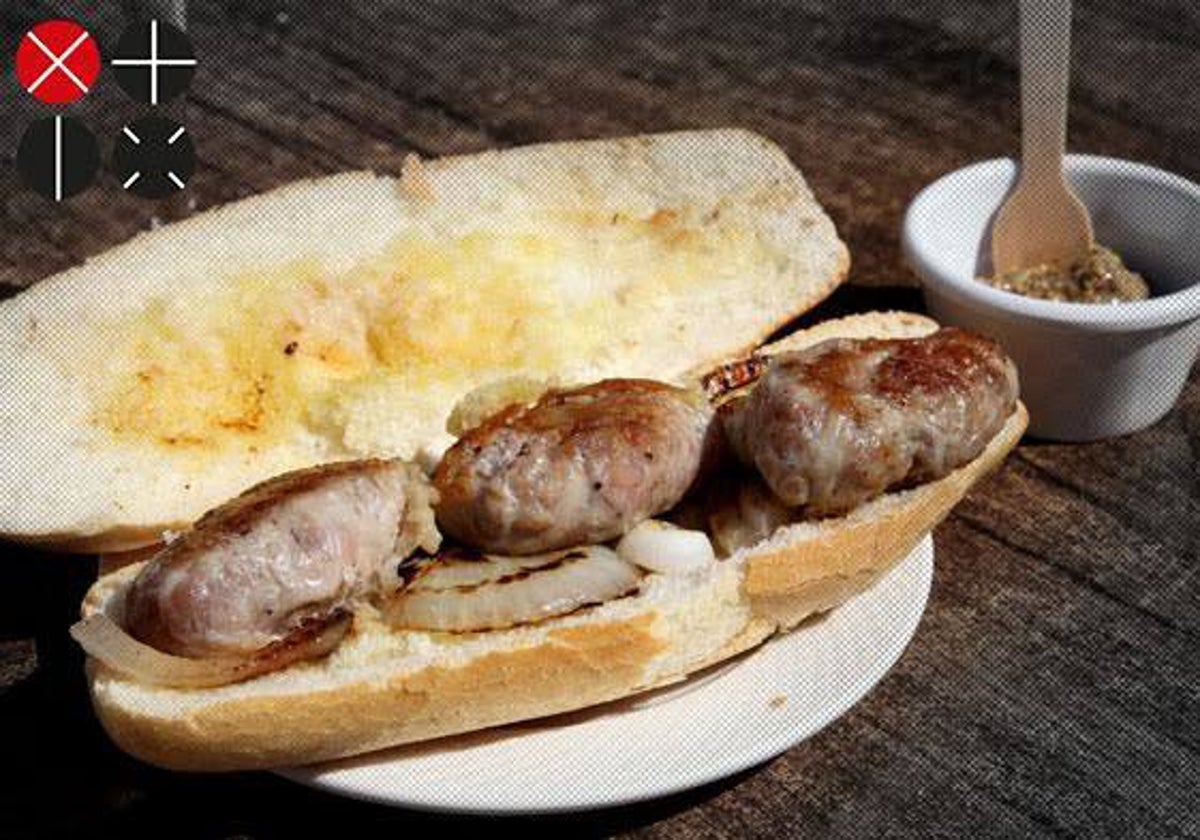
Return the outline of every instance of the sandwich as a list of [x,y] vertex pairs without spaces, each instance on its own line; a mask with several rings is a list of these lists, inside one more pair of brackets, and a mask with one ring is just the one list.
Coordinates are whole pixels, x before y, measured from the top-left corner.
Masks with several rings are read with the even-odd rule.
[[[0,321],[23,357],[45,359],[23,387],[36,417],[6,416],[31,453],[28,464],[4,464],[3,486],[23,488],[0,504],[0,529],[10,538],[96,552],[160,545],[92,586],[73,634],[87,652],[92,701],[103,726],[122,749],[159,766],[195,770],[252,769],[314,762],[580,709],[671,683],[755,646],[862,591],[898,562],[1019,439],[1026,422],[1013,365],[995,342],[906,313],[873,313],[821,323],[764,346],[775,328],[813,306],[845,277],[847,252],[799,174],[777,147],[744,132],[721,130],[538,147],[409,165],[398,181],[361,174],[296,185],[153,232],[0,306]],[[75,486],[58,488],[66,469],[78,471]]]

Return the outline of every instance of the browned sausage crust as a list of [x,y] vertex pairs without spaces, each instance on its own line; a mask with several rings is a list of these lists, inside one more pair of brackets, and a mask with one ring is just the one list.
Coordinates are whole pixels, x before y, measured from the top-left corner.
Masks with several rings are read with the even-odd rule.
[[416,467],[401,461],[368,460],[336,463],[288,473],[257,486],[200,518],[194,528],[169,544],[138,575],[126,598],[124,627],[132,636],[165,652],[191,657],[242,655],[276,643],[333,614],[346,599],[378,590],[400,559],[420,545],[430,550],[438,548],[426,480]]
[[748,395],[721,407],[720,414],[727,437],[741,460],[756,467],[774,494],[787,505],[803,506],[810,515],[843,513],[895,486],[934,480],[978,456],[1015,409],[1018,387],[1015,367],[996,342],[959,329],[947,328],[918,339],[872,340],[837,339],[770,358],[767,371]]
[[440,500],[437,507],[438,523],[444,532],[471,546],[498,553],[525,554],[608,540],[619,536],[641,520],[667,510],[679,501],[697,477],[712,414],[702,394],[647,380],[613,379],[574,389],[550,391],[532,406],[510,406],[466,433],[444,456],[433,478]]

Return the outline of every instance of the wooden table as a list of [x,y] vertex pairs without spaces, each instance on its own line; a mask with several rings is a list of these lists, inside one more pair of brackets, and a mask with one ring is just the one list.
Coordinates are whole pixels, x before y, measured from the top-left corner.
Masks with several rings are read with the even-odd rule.
[[[12,157],[25,122],[46,113],[20,92],[10,71],[0,75],[0,287],[11,292],[160,222],[304,176],[362,167],[395,172],[408,152],[435,155],[544,140],[735,124],[772,136],[800,165],[852,248],[856,287],[842,290],[815,315],[880,306],[921,306],[898,252],[898,222],[905,203],[930,178],[972,160],[1003,155],[1016,148],[1015,4],[976,0],[882,3],[470,2],[321,4],[193,1],[188,11],[201,64],[189,98],[162,109],[187,125],[199,145],[199,170],[184,194],[162,205],[125,196],[110,175],[88,193],[57,207],[18,187]],[[1027,443],[936,531],[938,559],[932,600],[919,634],[894,671],[846,717],[776,760],[725,782],[648,805],[522,826],[518,830],[672,838],[939,835],[1199,836],[1200,772],[1200,380],[1194,375],[1177,408],[1151,431],[1086,447]],[[344,836],[482,826],[333,799],[261,774],[195,778],[159,772],[125,758],[107,743],[90,715],[75,653],[64,632],[95,567],[91,559],[40,555],[9,546],[0,591],[0,756],[20,777],[0,787],[0,836],[90,832],[91,836],[295,837],[326,824]],[[1094,0],[1078,5],[1071,147],[1144,160],[1200,181],[1200,12],[1196,4]],[[74,14],[111,46],[123,26],[114,5],[26,2],[0,10],[5,56],[29,24],[54,12]],[[144,113],[103,76],[96,93],[69,111],[92,126],[107,151],[122,122]]]

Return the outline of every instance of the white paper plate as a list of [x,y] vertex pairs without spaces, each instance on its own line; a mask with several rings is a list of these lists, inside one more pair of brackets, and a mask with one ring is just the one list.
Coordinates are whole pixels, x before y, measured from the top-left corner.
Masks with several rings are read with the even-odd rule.
[[807,738],[848,710],[890,669],[914,634],[928,597],[933,567],[933,542],[928,536],[914,552],[868,591],[825,616],[817,618],[752,652],[671,687],[581,712],[331,763],[280,771],[288,779],[340,795],[414,809],[459,813],[520,814],[576,811],[624,804],[670,794],[720,779],[767,760]]

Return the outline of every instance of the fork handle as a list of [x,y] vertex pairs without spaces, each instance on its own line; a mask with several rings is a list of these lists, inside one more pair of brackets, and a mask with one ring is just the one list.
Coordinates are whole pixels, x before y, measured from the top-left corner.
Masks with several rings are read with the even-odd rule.
[[1062,180],[1062,163],[1065,149],[1070,58],[1071,0],[1020,0],[1020,13],[1022,125],[1022,174],[1037,180],[1046,179]]

